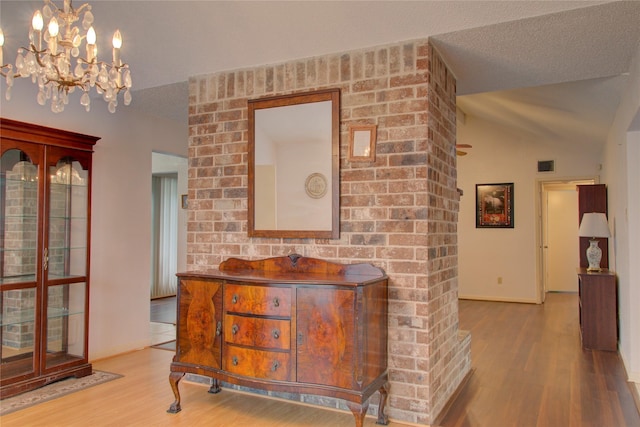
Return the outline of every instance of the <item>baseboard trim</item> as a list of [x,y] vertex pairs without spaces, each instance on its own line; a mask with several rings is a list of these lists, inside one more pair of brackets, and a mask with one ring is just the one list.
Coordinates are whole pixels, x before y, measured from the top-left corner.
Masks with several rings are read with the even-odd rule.
[[444,419],[455,402],[461,393],[468,383],[475,370],[472,367],[462,380],[454,392],[450,397],[438,415],[436,416],[432,425],[435,426],[439,426]]
[[534,304],[538,304],[538,301],[534,299],[527,299],[513,298],[493,296],[485,296],[463,295],[459,295],[459,300],[472,300],[483,301],[500,302],[521,303]]
[[628,382],[627,384],[633,397],[637,411],[640,413],[640,384],[639,384],[632,382]]

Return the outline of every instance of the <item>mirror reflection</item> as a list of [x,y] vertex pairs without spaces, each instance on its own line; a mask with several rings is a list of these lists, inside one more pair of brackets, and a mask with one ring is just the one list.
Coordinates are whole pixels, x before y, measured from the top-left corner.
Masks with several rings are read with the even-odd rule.
[[338,238],[339,108],[339,90],[325,91],[254,100],[249,102],[249,235],[258,237],[319,238]]

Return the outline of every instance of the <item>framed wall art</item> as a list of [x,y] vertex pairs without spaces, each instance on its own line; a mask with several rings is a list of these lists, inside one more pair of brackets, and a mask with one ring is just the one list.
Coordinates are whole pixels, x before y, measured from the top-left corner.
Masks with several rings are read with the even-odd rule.
[[514,183],[500,183],[498,184],[476,184],[476,228],[514,228]]
[[376,125],[353,125],[349,127],[349,143],[348,160],[352,162],[375,162],[376,146]]

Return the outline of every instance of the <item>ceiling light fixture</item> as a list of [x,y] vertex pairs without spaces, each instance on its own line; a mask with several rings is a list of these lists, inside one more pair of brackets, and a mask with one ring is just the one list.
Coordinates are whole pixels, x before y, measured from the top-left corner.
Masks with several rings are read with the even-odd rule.
[[[112,63],[98,60],[95,31],[92,25],[94,20],[90,5],[85,3],[77,9],[73,8],[71,0],[64,0],[62,9],[58,8],[52,0],[44,0],[44,8],[35,12],[29,34],[29,48],[19,48],[14,68],[11,64],[4,64],[2,53],[4,36],[0,28],[0,73],[5,79],[7,85],[6,100],[10,100],[14,77],[31,77],[32,82],[38,85],[37,103],[44,106],[50,99],[51,109],[55,113],[63,111],[69,100],[69,95],[77,89],[83,92],[80,102],[88,112],[90,109],[90,92],[92,88],[108,103],[108,110],[113,114],[118,104],[118,94],[124,90],[124,104],[129,105],[132,98],[130,90],[132,83],[129,66],[121,62],[120,53],[123,38],[117,29],[112,40]],[[87,32],[83,35],[75,24],[83,11],[82,28]],[[81,46],[84,40],[86,46],[83,52],[87,57],[81,57]],[[44,19],[48,19],[48,26],[44,27]]]

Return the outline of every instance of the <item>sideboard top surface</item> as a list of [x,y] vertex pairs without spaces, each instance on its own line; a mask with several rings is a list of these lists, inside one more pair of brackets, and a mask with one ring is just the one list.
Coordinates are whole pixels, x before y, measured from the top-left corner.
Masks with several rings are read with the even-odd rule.
[[383,270],[370,264],[340,264],[294,254],[287,256],[270,258],[252,261],[235,258],[230,258],[222,262],[218,268],[177,273],[179,277],[194,277],[211,278],[225,280],[273,283],[273,282],[306,284],[356,286],[387,278]]

